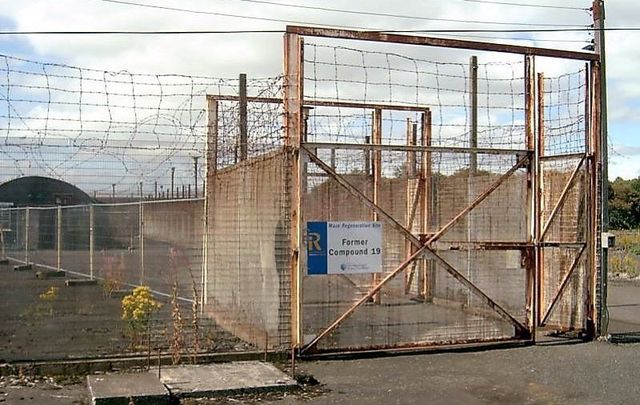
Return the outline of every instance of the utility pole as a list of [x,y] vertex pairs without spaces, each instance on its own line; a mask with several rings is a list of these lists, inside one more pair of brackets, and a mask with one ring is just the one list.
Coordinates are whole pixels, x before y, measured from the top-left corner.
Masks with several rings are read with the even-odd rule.
[[[595,32],[594,36],[595,42],[595,52],[600,56],[600,108],[601,112],[600,121],[600,162],[601,167],[600,202],[602,211],[601,216],[601,223],[600,246],[602,246],[602,241],[603,235],[607,235],[609,228],[608,195],[608,141],[607,118],[607,98],[606,75],[605,36],[604,23],[605,17],[604,0],[594,0],[592,8]],[[600,265],[601,270],[600,285],[600,298],[599,331],[601,336],[607,336],[608,320],[605,322],[602,321],[607,318],[607,288],[608,266],[608,248],[601,248]]]

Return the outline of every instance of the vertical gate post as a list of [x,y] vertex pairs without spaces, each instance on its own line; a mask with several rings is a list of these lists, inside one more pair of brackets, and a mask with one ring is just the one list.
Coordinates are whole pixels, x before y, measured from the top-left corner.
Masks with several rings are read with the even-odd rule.
[[301,322],[302,302],[302,261],[304,255],[301,251],[304,245],[302,241],[303,233],[301,182],[303,164],[301,153],[302,132],[303,89],[303,40],[298,34],[286,33],[284,38],[284,107],[285,146],[291,151],[293,169],[291,179],[292,184],[290,226],[291,271],[290,275],[291,287],[291,317],[292,351],[302,346],[302,326]]
[[595,52],[599,55],[599,60],[595,71],[597,75],[597,87],[594,81],[593,90],[596,96],[594,102],[594,108],[596,108],[595,121],[597,125],[597,140],[596,147],[598,171],[596,195],[599,214],[597,228],[598,249],[600,255],[599,262],[598,307],[599,311],[598,332],[600,336],[606,336],[608,332],[607,309],[608,248],[602,248],[601,237],[609,230],[608,195],[608,142],[607,109],[606,67],[605,46],[605,9],[604,0],[594,0],[592,4],[594,26],[596,30],[594,37]]
[[[372,153],[373,154],[372,165],[372,171],[373,203],[377,205],[379,204],[381,190],[382,174],[382,151],[379,149],[374,149]],[[372,137],[372,145],[378,145],[382,144],[382,110],[379,108],[375,108],[373,114]],[[373,284],[378,285],[380,278],[380,273],[373,273]],[[373,302],[379,304],[381,295],[378,291],[373,297]],[[379,219],[377,212],[373,212],[372,217],[372,221],[378,221]]]
[[544,92],[544,73],[538,73],[537,80],[538,85],[537,90],[537,143],[538,157],[536,170],[538,178],[537,188],[538,202],[538,206],[536,236],[539,248],[538,252],[539,258],[537,277],[538,292],[537,293],[537,326],[541,325],[543,310],[542,306],[546,299],[544,290],[546,273],[545,262],[545,255],[543,229],[543,213],[546,209],[545,204],[545,192],[544,171],[542,165],[542,159],[545,155],[545,117],[544,111],[545,107]]
[[598,335],[605,336],[607,332],[606,315],[606,273],[603,268],[603,257],[604,251],[601,247],[600,235],[602,230],[601,225],[602,206],[599,193],[602,182],[602,153],[604,153],[601,143],[602,120],[601,111],[602,105],[601,94],[602,88],[600,83],[601,77],[601,67],[599,62],[591,61],[591,82],[592,86],[591,107],[591,116],[590,145],[592,153],[592,201],[591,205],[593,225],[593,248],[592,257],[594,269],[592,289],[595,322]]
[[[421,186],[420,180],[416,181],[416,150],[410,150],[406,152],[406,164],[405,173],[406,177],[405,188],[405,227],[413,233],[416,208],[413,206],[420,201],[418,199],[422,193],[420,188]],[[416,146],[417,142],[417,124],[413,122],[410,118],[406,118],[406,140],[407,146]],[[415,261],[405,273],[404,284],[405,295],[410,293],[417,266]],[[409,240],[405,238],[404,243],[404,255],[405,259],[411,256],[413,252],[413,245]]]
[[535,60],[533,56],[527,54],[524,59],[525,74],[525,130],[527,149],[533,152],[533,162],[529,162],[528,168],[529,176],[527,184],[529,201],[528,205],[529,225],[529,238],[533,243],[533,252],[529,252],[530,258],[527,262],[527,319],[532,341],[535,341],[536,327],[539,321],[540,277],[540,269],[542,265],[540,239],[540,200],[540,155],[541,151],[539,143],[540,138],[537,137],[535,115],[536,98],[535,87]]
[[[470,115],[470,140],[469,144],[471,149],[469,171],[467,178],[467,204],[473,200],[477,169],[478,125],[478,61],[476,55],[470,57],[469,75],[470,73],[469,94],[471,108]],[[467,250],[467,277],[471,282],[475,282],[475,278],[472,273],[472,259],[476,257],[472,253],[471,245],[472,241],[478,239],[476,234],[473,231],[475,226],[474,221],[475,212],[473,211],[467,215],[467,241],[469,244]],[[468,296],[469,301],[472,296]]]
[[470,98],[471,112],[470,110],[471,117],[470,146],[472,150],[470,157],[470,172],[474,174],[477,172],[477,153],[475,150],[478,146],[478,63],[477,56],[470,56],[470,63]]
[[56,267],[58,271],[62,271],[61,262],[62,237],[62,206],[58,205],[56,211]]
[[[421,220],[420,231],[422,235],[426,235],[430,230],[432,226],[433,204],[434,199],[432,185],[432,152],[428,150],[423,150],[422,155],[420,180],[422,184],[423,193],[420,200]],[[421,295],[424,297],[425,302],[432,302],[435,288],[435,282],[434,265],[432,259],[423,258]],[[422,124],[421,133],[422,146],[427,147],[431,147],[432,131],[432,119],[430,110],[426,110],[421,117]]]

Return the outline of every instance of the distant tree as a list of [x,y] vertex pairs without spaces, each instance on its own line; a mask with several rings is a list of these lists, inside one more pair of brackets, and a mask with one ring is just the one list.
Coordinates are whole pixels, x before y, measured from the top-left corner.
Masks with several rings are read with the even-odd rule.
[[635,229],[640,227],[640,177],[635,179],[627,180],[618,177],[614,181],[609,183],[608,195],[609,201],[609,209],[610,227],[613,229]]

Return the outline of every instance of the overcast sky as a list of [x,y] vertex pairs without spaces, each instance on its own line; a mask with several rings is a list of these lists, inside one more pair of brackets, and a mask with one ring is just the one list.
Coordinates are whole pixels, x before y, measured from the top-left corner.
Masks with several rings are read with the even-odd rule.
[[[0,31],[208,30],[283,30],[287,23],[268,20],[287,20],[301,24],[319,24],[381,30],[436,29],[531,29],[590,25],[589,0],[506,0],[502,1],[466,0],[429,0],[393,2],[386,0],[261,1],[251,0],[134,0],[128,1],[100,0],[2,0],[0,8]],[[252,77],[262,77],[280,74],[282,67],[282,33],[255,34],[211,34],[182,36],[72,35],[0,35],[0,53],[45,62],[54,62],[96,69],[145,73],[171,73],[235,78],[240,71]],[[640,50],[638,46],[640,31],[607,32],[607,68],[609,103],[610,177],[630,178],[640,176],[640,138],[635,134],[640,118]],[[471,39],[577,50],[589,44],[591,37],[587,32],[536,32],[500,33],[468,33],[476,38]],[[606,2],[607,27],[640,27],[640,2],[636,0],[614,0]],[[298,7],[287,7],[282,4],[408,16],[417,18],[404,18],[340,12]],[[187,9],[191,12],[137,6],[131,3]],[[451,20],[474,21],[479,23],[455,22]],[[524,25],[504,25],[517,22]],[[539,7],[521,6],[534,4]]]

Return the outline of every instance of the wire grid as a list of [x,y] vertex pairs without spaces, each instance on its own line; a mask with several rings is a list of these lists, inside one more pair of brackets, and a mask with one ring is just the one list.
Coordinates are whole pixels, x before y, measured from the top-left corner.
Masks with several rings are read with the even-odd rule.
[[290,209],[291,174],[293,170],[291,155],[287,150],[282,149],[255,159],[250,159],[240,164],[220,170],[209,179],[207,244],[208,260],[206,314],[214,319],[225,329],[260,348],[287,350],[291,341],[291,318],[290,235],[291,218]]
[[[459,151],[407,152],[386,150],[380,152],[382,178],[377,202],[380,208],[414,232],[430,234],[439,230],[495,183],[522,158],[526,147],[524,125],[524,64],[522,60],[502,62],[489,61],[478,64],[477,144],[471,145],[471,66],[440,55],[430,60],[408,48],[396,47],[399,52],[381,52],[361,44],[357,48],[306,42],[304,51],[305,95],[308,104],[318,101],[337,105],[316,107],[308,114],[306,139],[310,142],[339,144],[316,147],[316,155],[366,197],[373,199],[373,151],[340,149],[340,143],[371,143],[374,104],[391,106],[382,110],[382,145],[422,145],[423,111],[428,107],[432,116],[430,145],[438,147],[472,147],[514,150],[505,154]],[[361,306],[317,345],[322,349],[377,348],[424,343],[448,343],[513,338],[515,326],[502,318],[478,296],[431,259],[422,259],[384,285],[378,294],[379,303]],[[490,251],[472,249],[470,244],[501,241],[526,244],[529,239],[527,172],[524,168],[517,170],[488,197],[443,235],[433,247],[448,263],[520,322],[526,325],[526,255],[521,249]],[[314,337],[341,315],[377,283],[373,275],[341,274],[303,277],[303,333],[305,342]],[[303,201],[305,221],[372,221],[374,213],[314,163],[306,165],[306,187]],[[377,280],[392,272],[413,250],[403,234],[385,222],[383,229],[383,269]],[[432,191],[426,203],[430,217],[426,229],[421,229],[422,215],[418,210],[410,223],[413,206],[421,197],[416,195],[423,160],[428,161],[427,187]],[[337,106],[345,102],[368,105],[362,108]],[[408,110],[393,110],[398,105]]]
[[[283,107],[281,102],[271,102],[249,101],[247,105],[247,115],[246,119],[247,133],[247,158],[257,157],[278,149],[284,144],[283,119]],[[218,109],[217,150],[218,148],[217,167],[222,168],[235,164],[242,161],[240,131],[241,122],[239,101],[218,100]],[[282,94],[282,76],[260,81],[261,86],[248,87],[248,97],[257,97],[277,100],[281,100]],[[238,91],[236,90],[231,94],[224,95],[238,96]]]
[[[547,247],[543,249],[543,265],[541,285],[542,309],[546,311],[557,294],[563,281],[580,252],[580,243],[587,243],[588,196],[587,164],[583,163],[571,185],[568,184],[574,171],[582,160],[578,157],[542,160],[541,165],[542,199],[541,205],[543,226],[549,223],[545,241],[574,244],[578,247]],[[544,147],[543,156],[552,156],[587,152],[586,131],[587,69],[584,67],[576,71],[544,79]],[[586,323],[586,297],[588,297],[587,252],[584,252],[574,270],[565,290],[559,298],[553,313],[549,316],[548,325],[563,328],[584,328]],[[558,207],[555,217],[551,220],[551,214],[558,203],[566,187],[567,191],[563,204]]]
[[[4,305],[12,309],[2,313],[3,326],[13,338],[2,343],[8,360],[43,360],[143,353],[149,350],[179,355],[184,358],[205,352],[221,352],[254,350],[258,347],[231,334],[203,312],[202,302],[204,291],[202,264],[203,223],[203,199],[175,201],[163,201],[59,207],[1,208],[0,212],[6,231],[5,247],[8,257],[15,263],[30,263],[41,276],[34,277],[34,271],[12,271],[6,279]],[[122,318],[122,298],[139,285],[147,286],[161,307],[153,315],[142,340],[133,341],[126,322]],[[85,281],[95,280],[98,284],[65,285],[65,279]],[[53,298],[47,299],[41,296],[52,288],[56,289]]]
[[[355,312],[329,336],[318,343],[321,349],[334,349],[388,347],[419,342],[430,343],[446,343],[510,338],[514,333],[513,326],[499,317],[485,302],[431,260],[419,260],[404,277],[396,276],[379,291],[381,304],[362,307]],[[527,243],[528,237],[526,172],[519,170],[458,224],[445,233],[434,247],[451,265],[522,323],[526,322],[526,287],[525,256],[522,250],[478,251],[469,249],[469,242],[499,241]],[[303,333],[308,340],[340,316],[375,284],[372,274],[309,276],[303,278]],[[434,194],[429,204],[432,217],[427,232],[435,232],[461,211],[499,178],[498,169],[515,164],[517,156],[493,156],[494,170],[469,175],[468,170],[448,176],[434,176],[431,184]],[[373,212],[336,182],[321,173],[321,169],[310,162],[308,166],[307,188],[303,201],[305,221],[373,221]],[[407,224],[415,199],[416,182],[404,172],[398,172],[395,176],[383,177],[378,198],[380,208],[416,233],[420,233],[421,216],[419,209],[412,223]],[[408,256],[405,236],[385,222],[383,229],[384,252],[381,278],[396,268]],[[371,175],[359,172],[341,174],[355,189],[372,199],[373,187]],[[426,270],[432,283],[429,302],[420,297]],[[323,159],[328,166],[332,155],[319,149],[318,154],[327,157]],[[396,161],[407,157],[408,152],[383,152],[397,154]]]
[[[22,176],[35,175],[56,178],[72,183],[90,195],[108,197],[157,196],[159,187],[168,197],[175,192],[170,187],[173,170],[173,183],[180,193],[183,184],[202,193],[205,142],[207,133],[206,95],[237,95],[239,82],[235,79],[171,74],[159,75],[90,69],[55,63],[47,63],[0,55],[0,136],[2,140],[0,152],[1,182]],[[269,107],[252,105],[249,110],[250,150],[253,155],[270,149],[281,141],[277,121]],[[281,78],[248,79],[247,88],[250,95],[279,94]],[[230,142],[228,134],[237,132],[237,106],[230,105],[224,111],[220,131],[222,140]],[[227,162],[234,148],[223,143],[220,161]],[[194,161],[201,157],[199,165]]]
[[[543,192],[542,197],[542,224],[549,224],[544,240],[549,242],[570,244],[563,247],[547,247],[543,249],[542,294],[542,304],[544,308],[548,307],[558,292],[564,279],[581,249],[581,244],[588,242],[587,218],[589,214],[588,201],[588,178],[586,174],[586,166],[583,162],[582,168],[577,174],[571,185],[567,188],[572,174],[580,162],[579,158],[558,160],[550,160],[542,163]],[[586,292],[588,288],[587,262],[588,250],[585,250],[572,275],[565,290],[559,298],[557,306],[549,319],[549,325],[574,328],[584,328],[586,320]],[[556,215],[552,219],[551,214],[560,200],[562,192],[567,189],[564,201],[556,211]]]
[[[305,43],[304,56],[305,100],[390,104],[415,106],[417,110],[431,109],[433,116],[432,146],[470,146],[470,64],[456,61],[447,62],[444,58],[425,59],[422,54],[405,49],[405,53],[379,51],[365,45],[356,47],[336,46],[319,40]],[[478,64],[478,147],[524,149],[524,61],[489,62]],[[308,128],[308,140],[316,142],[364,143],[366,137],[371,135],[371,108],[318,107],[311,111]],[[419,122],[419,112],[384,111],[383,122],[383,144],[406,144],[405,124],[407,117]]]
[[586,66],[576,71],[567,73],[554,77],[544,77],[544,155],[551,156],[555,155],[585,152],[586,148],[586,95],[587,89]]

